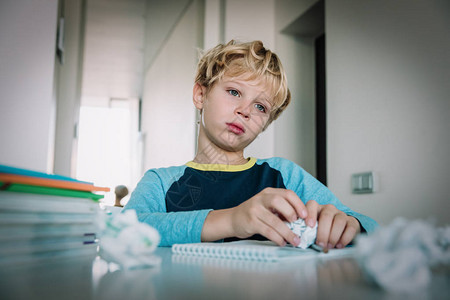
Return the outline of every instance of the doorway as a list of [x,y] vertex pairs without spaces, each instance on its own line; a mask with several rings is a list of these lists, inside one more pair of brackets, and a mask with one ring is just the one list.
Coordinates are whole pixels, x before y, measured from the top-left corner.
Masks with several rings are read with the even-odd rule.
[[327,140],[326,131],[327,124],[326,111],[326,78],[325,35],[324,34],[315,39],[314,47],[315,49],[315,71],[316,111],[316,164],[317,178],[322,184],[327,185],[327,151],[326,138]]
[[308,8],[296,19],[283,29],[282,33],[291,36],[289,44],[285,44],[294,52],[287,52],[287,56],[291,55],[294,67],[291,72],[298,81],[297,85],[293,87],[296,93],[298,102],[297,107],[296,125],[301,130],[300,142],[296,144],[295,156],[293,156],[302,167],[318,179],[322,184],[327,185],[327,142],[326,94],[326,63],[325,58],[326,54],[325,35],[325,8],[323,0],[319,0]]
[[[142,139],[138,129],[139,117],[139,104],[137,99],[111,99],[109,106],[102,106],[82,105],[80,109],[79,126],[79,138],[78,143],[76,177],[84,179],[88,181],[95,181],[96,185],[111,187],[111,192],[106,194],[102,202],[106,205],[114,205],[115,198],[114,191],[115,186],[124,185],[130,189],[135,186],[140,175],[142,162]],[[122,205],[126,204],[129,198],[129,195],[122,200]]]

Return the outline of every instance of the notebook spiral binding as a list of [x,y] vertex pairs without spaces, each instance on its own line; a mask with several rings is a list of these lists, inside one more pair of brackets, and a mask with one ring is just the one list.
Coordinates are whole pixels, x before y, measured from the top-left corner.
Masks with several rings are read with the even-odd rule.
[[234,246],[226,246],[222,244],[207,243],[200,243],[196,244],[176,244],[172,246],[172,252],[175,254],[179,254],[214,258],[257,261],[274,262],[278,260],[278,256],[273,249],[269,249],[247,245]]

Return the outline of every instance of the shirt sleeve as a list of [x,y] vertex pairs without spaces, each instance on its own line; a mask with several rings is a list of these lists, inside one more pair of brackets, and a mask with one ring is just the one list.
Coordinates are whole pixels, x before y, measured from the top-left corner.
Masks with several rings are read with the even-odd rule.
[[131,196],[129,201],[123,210],[133,209],[136,211],[139,221],[146,223],[158,230],[161,237],[161,241],[159,246],[170,246],[176,243],[196,243],[201,242],[201,232],[206,217],[210,210],[201,210],[181,212],[166,212],[165,196],[169,183],[164,181],[158,173],[154,170],[149,170],[140,181]]
[[363,230],[369,233],[374,231],[378,226],[377,222],[371,218],[356,212],[341,203],[339,199],[325,186],[302,168],[289,160],[283,159],[276,159],[275,162],[278,167],[277,167],[281,173],[287,189],[293,190],[305,204],[310,200],[314,200],[321,205],[332,204],[339,210],[350,216],[355,217],[359,222]]

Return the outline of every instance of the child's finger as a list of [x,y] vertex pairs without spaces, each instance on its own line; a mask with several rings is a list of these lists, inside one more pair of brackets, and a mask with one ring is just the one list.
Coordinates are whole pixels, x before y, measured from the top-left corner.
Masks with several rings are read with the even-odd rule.
[[336,245],[337,248],[342,248],[346,246],[353,240],[357,233],[357,229],[349,224],[348,222],[347,225],[340,239]]
[[299,218],[305,219],[308,216],[308,212],[306,206],[294,191],[286,189],[282,189],[283,197],[289,202],[291,206],[295,209],[297,216],[296,220]]
[[274,242],[280,246],[284,246],[286,245],[286,241],[285,240],[273,227],[268,224],[269,222],[264,221],[266,220],[270,220],[270,217],[267,217],[260,220],[259,228],[255,232],[259,233],[270,240]]
[[346,227],[347,223],[347,217],[344,213],[340,212],[334,216],[331,229],[330,235],[328,239],[328,242],[327,247],[330,248],[334,248],[337,244],[341,237]]
[[306,203],[306,207],[308,212],[308,216],[305,220],[306,224],[310,227],[312,228],[315,226],[317,219],[320,207],[320,205],[316,202],[317,201],[311,200]]
[[[285,223],[271,212],[267,211],[267,214],[264,214],[260,219],[262,223],[269,227],[276,232],[278,236],[280,236],[283,240],[288,242],[293,245],[297,246],[300,242],[300,240],[297,235],[293,233]],[[280,245],[282,245],[283,244],[276,242],[278,241],[272,240],[275,242]]]
[[335,213],[330,205],[325,205],[321,207],[318,221],[319,223],[317,233],[316,243],[321,246],[324,247],[328,247],[328,242]]
[[295,209],[286,198],[280,195],[276,195],[266,200],[266,208],[267,208],[273,213],[280,215],[286,220],[289,222],[293,222],[297,220],[299,217]]
[[277,245],[282,246],[282,247],[286,245],[286,243],[283,237],[278,234],[274,229],[267,225],[263,223],[259,231],[259,233],[268,239],[276,243]]

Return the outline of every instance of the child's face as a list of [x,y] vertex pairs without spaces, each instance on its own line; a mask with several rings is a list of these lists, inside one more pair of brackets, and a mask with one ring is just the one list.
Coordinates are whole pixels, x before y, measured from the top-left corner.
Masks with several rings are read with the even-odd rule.
[[202,109],[202,116],[201,125],[207,138],[217,146],[227,151],[241,151],[253,141],[262,131],[269,119],[272,106],[270,101],[271,92],[264,83],[264,81],[250,81],[243,78],[231,78],[226,76],[222,79],[215,83],[207,94],[206,89],[202,87],[204,94],[203,100],[199,107],[196,103],[197,108]]

